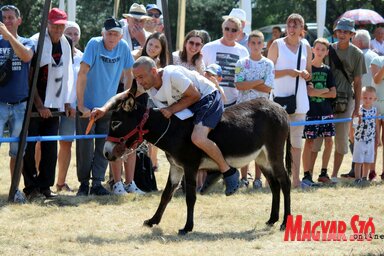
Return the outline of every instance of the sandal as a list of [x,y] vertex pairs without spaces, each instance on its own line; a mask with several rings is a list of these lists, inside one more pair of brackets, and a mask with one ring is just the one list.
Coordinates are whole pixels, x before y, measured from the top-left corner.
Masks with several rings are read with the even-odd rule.
[[211,189],[213,184],[214,184],[222,177],[222,173],[218,171],[214,171],[212,172],[207,172],[207,176],[204,182],[204,183],[200,189],[200,194],[203,195],[207,193]]
[[235,169],[235,173],[230,176],[224,178],[224,182],[226,186],[225,192],[226,196],[229,196],[235,193],[239,188],[239,179],[240,175],[238,170],[234,168],[230,168],[233,169]]
[[69,187],[67,183],[65,183],[61,185],[57,184],[56,185],[56,191],[59,192],[63,191],[68,192],[73,192],[73,190]]

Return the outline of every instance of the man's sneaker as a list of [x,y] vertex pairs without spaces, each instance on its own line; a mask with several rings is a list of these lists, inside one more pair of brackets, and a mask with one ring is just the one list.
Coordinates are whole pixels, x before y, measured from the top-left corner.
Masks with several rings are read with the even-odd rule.
[[368,178],[369,176],[369,181],[371,181],[376,178],[377,174],[376,174],[375,170],[370,170],[369,174]]
[[335,184],[339,183],[339,179],[336,177],[331,177],[331,183]]
[[384,181],[384,171],[380,176],[382,181]]
[[115,183],[113,186],[112,190],[114,195],[124,195],[128,194],[127,191],[126,192],[122,181],[118,181],[120,182]]
[[21,204],[25,204],[27,201],[26,197],[24,195],[21,191],[17,189],[15,195],[14,194],[14,198],[13,202],[16,203]]
[[25,193],[26,195],[27,200],[31,202],[40,197],[41,197],[41,194],[39,190],[37,189],[33,189],[31,192],[27,193]]
[[73,192],[73,190],[69,187],[67,183],[65,183],[62,185],[56,184],[56,192]]
[[222,177],[222,173],[218,171],[210,171],[212,172],[207,172],[207,176],[200,190],[200,194],[203,195],[210,191],[210,190],[217,181]]
[[367,177],[363,177],[361,180],[360,184],[363,188],[364,187],[370,186],[370,182],[371,181],[367,180]]
[[359,186],[360,186],[360,185],[362,181],[361,177],[360,179],[355,179],[354,184],[354,185]]
[[331,183],[331,181],[328,175],[326,174],[320,174],[318,178],[318,182],[327,183]]
[[354,179],[355,178],[354,171],[351,170],[349,173],[341,174],[340,176],[343,178],[349,178]]
[[81,183],[81,184],[76,195],[77,196],[88,196],[89,194],[89,185],[84,183]]
[[93,185],[90,190],[90,194],[93,195],[100,196],[104,196],[111,195],[111,193],[105,188],[100,184],[95,184],[97,185]]
[[249,185],[249,182],[247,178],[242,178],[240,181],[240,188],[246,187],[247,189]]
[[261,189],[262,187],[262,183],[261,179],[257,178],[256,177],[253,183],[253,188],[256,189]]
[[145,193],[145,192],[139,189],[136,185],[134,181],[132,180],[130,184],[124,184],[124,188],[127,193],[133,193],[141,195],[144,195]]
[[301,185],[302,188],[312,187],[316,187],[320,185],[318,184],[314,182],[313,183],[312,176],[310,175],[305,175],[302,180]]
[[231,167],[228,171],[232,171],[232,170],[236,171],[231,175],[226,177],[224,177],[224,183],[226,187],[225,192],[226,196],[232,195],[233,194],[238,190],[239,186],[239,179],[240,175],[238,170],[235,168]]

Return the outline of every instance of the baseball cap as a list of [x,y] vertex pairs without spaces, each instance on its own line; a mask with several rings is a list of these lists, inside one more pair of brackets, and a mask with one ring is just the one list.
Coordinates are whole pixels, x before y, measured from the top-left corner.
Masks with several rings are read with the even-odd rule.
[[342,19],[338,20],[336,27],[335,26],[334,31],[339,30],[349,31],[355,33],[355,27],[354,29],[355,24],[353,20],[348,18],[340,18]]
[[113,18],[108,18],[104,23],[104,27],[105,31],[110,31],[110,30],[118,32],[119,32],[121,35],[123,31],[122,28],[122,24],[120,22]]
[[57,8],[52,8],[49,13],[48,16],[48,21],[52,24],[56,25],[63,24],[65,25],[67,22],[67,15],[64,11]]
[[209,64],[205,70],[205,72],[208,72],[214,75],[218,76],[222,76],[222,70],[221,66],[220,66],[217,64],[210,64],[210,66]]
[[154,10],[160,11],[159,12],[161,15],[162,13],[162,12],[156,4],[148,4],[146,7],[146,9],[147,11],[155,9]]

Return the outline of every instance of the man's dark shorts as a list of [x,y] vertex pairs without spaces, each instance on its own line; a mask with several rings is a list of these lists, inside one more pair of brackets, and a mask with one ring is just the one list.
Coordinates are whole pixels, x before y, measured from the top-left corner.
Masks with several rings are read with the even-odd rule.
[[218,123],[221,119],[222,114],[224,110],[224,106],[221,97],[220,92],[217,90],[201,99],[196,103],[188,108],[194,113],[194,124],[196,125],[200,123],[204,126],[212,129],[215,128]]

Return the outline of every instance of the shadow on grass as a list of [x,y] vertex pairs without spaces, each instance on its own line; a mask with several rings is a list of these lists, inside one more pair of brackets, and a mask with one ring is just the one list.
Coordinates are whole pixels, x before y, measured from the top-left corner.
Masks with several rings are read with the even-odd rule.
[[218,241],[228,239],[236,239],[246,241],[253,241],[258,239],[262,237],[271,235],[275,233],[275,228],[266,227],[262,229],[252,229],[243,231],[223,232],[218,233],[212,232],[202,232],[194,231],[186,235],[182,236],[178,235],[177,233],[173,234],[164,234],[161,228],[155,227],[150,229],[152,233],[137,235],[130,235],[123,237],[119,239],[112,239],[105,237],[101,237],[92,235],[88,236],[78,236],[76,240],[80,243],[89,244],[95,244],[99,245],[101,244],[132,243],[145,243],[153,241],[161,242],[163,244],[188,241],[193,241],[197,242],[202,241],[206,242],[209,241]]

